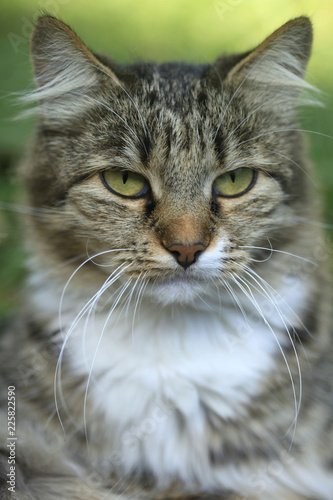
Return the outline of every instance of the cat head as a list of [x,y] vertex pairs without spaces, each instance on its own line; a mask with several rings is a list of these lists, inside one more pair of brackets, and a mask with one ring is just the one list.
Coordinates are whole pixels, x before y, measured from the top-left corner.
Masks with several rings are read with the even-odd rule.
[[297,106],[310,100],[302,93],[311,87],[303,79],[312,44],[312,29],[308,19],[302,17],[285,24],[255,49],[245,54],[221,57],[212,65],[193,65],[181,63],[119,65],[106,57],[94,55],[67,25],[47,15],[38,21],[32,36],[31,55],[37,88],[26,99],[37,102],[38,123],[30,158],[24,173],[31,203],[42,214],[31,221],[34,250],[47,267],[52,268],[57,263],[74,261],[76,266],[92,255],[86,266],[99,280],[118,272],[120,282],[142,283],[148,293],[163,301],[191,301],[209,287],[231,279],[253,265],[259,247],[269,247],[268,241],[274,239],[278,246],[295,238],[295,217],[310,209],[311,204],[302,141],[296,121]]

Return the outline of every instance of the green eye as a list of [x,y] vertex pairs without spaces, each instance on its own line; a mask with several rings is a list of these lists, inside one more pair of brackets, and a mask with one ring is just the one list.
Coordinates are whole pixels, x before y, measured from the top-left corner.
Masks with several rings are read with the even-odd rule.
[[116,194],[124,197],[133,198],[137,198],[147,194],[149,189],[149,185],[145,178],[139,174],[130,171],[122,170],[109,170],[105,170],[105,171],[101,173],[101,177],[104,184],[108,189]]
[[245,193],[252,188],[256,180],[257,176],[257,172],[249,168],[241,168],[228,172],[220,176],[214,181],[213,185],[213,189],[215,194],[226,197],[236,197],[241,195]]

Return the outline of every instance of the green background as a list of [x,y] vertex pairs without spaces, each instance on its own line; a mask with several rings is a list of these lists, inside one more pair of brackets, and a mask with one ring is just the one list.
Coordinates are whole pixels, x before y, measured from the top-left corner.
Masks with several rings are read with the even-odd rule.
[[0,14],[0,205],[0,278],[0,318],[14,307],[21,280],[24,273],[22,263],[23,254],[21,238],[22,229],[17,223],[17,214],[5,209],[5,203],[14,203],[20,191],[16,183],[15,167],[22,156],[33,126],[31,120],[14,120],[20,111],[15,93],[32,88],[32,77],[29,60],[29,37],[36,18],[41,14],[47,12],[59,17],[70,25],[93,51],[107,53],[118,61],[127,62],[137,59],[161,61],[166,60],[184,60],[194,62],[210,62],[224,52],[245,51],[255,46],[278,27],[290,19],[302,15],[307,15],[313,20],[315,40],[307,79],[322,90],[325,108],[303,110],[301,116],[303,127],[316,133],[308,134],[310,143],[310,155],[316,167],[318,188],[324,201],[325,216],[328,223],[333,223],[333,169],[331,165],[333,146],[331,135],[333,128],[333,25],[333,2],[329,0],[196,0],[96,0],[92,1],[66,0],[2,0]]

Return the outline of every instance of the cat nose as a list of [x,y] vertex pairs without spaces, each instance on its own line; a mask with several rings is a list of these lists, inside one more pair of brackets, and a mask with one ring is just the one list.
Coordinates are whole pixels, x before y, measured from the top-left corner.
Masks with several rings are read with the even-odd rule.
[[176,259],[179,265],[183,267],[185,270],[194,263],[195,263],[200,255],[207,248],[204,244],[200,243],[189,245],[177,244],[173,244],[170,246],[164,246]]

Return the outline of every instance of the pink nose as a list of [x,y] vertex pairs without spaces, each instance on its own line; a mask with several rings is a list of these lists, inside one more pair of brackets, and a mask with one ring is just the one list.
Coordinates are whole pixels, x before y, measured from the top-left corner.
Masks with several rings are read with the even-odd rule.
[[198,243],[196,244],[190,245],[174,244],[165,248],[172,254],[173,254],[177,261],[185,270],[191,265],[196,262],[199,256],[206,248],[205,244]]

